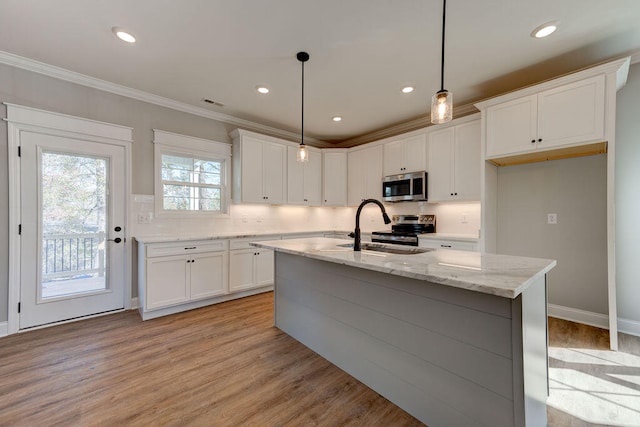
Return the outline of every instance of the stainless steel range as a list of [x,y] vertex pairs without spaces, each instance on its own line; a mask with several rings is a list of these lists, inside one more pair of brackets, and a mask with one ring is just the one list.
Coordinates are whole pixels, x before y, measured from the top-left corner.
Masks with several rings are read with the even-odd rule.
[[404,245],[418,246],[418,235],[425,233],[435,233],[436,229],[436,222],[435,215],[394,215],[392,218],[392,231],[376,231],[372,232],[372,242],[399,244]]

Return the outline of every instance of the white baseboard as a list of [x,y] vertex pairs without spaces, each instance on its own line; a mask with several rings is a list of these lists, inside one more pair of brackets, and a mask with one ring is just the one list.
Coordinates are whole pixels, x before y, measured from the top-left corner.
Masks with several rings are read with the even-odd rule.
[[139,298],[137,297],[131,299],[131,305],[130,309],[133,310],[135,310],[139,308]]
[[608,316],[603,314],[591,312],[573,308],[551,304],[548,304],[548,314],[549,316],[584,324],[600,328],[607,329],[609,328],[608,320]]
[[619,332],[640,337],[640,322],[628,319],[624,319],[618,318],[618,326]]
[[[554,317],[574,322],[588,325],[604,329],[609,329],[608,316],[603,314],[591,312],[573,308],[551,304],[548,304],[548,315]],[[640,336],[640,322],[628,319],[618,318],[618,331],[629,335]]]
[[4,321],[6,322],[0,322],[0,337],[3,337],[8,335],[8,322]]

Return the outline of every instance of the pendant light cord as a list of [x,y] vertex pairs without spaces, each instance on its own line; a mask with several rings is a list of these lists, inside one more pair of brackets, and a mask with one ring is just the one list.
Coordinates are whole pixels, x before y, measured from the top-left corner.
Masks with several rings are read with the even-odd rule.
[[442,42],[441,65],[441,91],[444,91],[444,73],[445,51],[445,34],[446,12],[446,0],[443,0],[443,8],[442,31]]
[[301,95],[302,100],[301,105],[301,145],[305,145],[304,142],[304,61],[301,61],[302,65],[302,97]]

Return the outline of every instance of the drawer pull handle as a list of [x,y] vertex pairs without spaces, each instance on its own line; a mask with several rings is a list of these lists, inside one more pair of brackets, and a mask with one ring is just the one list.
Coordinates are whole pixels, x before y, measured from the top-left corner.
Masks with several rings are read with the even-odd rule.
[[183,249],[188,250],[197,249],[197,247],[186,247]]
[[441,244],[440,246],[444,248],[449,248],[453,247],[451,245],[447,245]]

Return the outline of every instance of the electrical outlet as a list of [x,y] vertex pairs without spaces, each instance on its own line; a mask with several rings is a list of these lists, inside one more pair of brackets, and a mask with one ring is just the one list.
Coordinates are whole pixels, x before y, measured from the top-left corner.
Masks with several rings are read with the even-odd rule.
[[139,213],[138,216],[138,223],[141,224],[146,224],[150,223],[151,217],[151,213]]
[[557,214],[555,213],[549,213],[548,216],[548,224],[557,224]]

